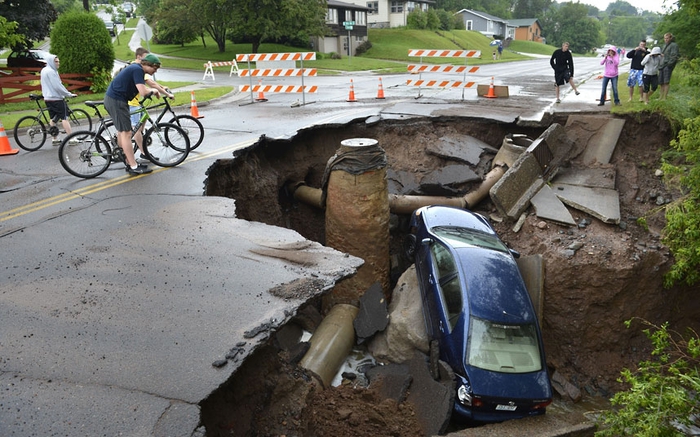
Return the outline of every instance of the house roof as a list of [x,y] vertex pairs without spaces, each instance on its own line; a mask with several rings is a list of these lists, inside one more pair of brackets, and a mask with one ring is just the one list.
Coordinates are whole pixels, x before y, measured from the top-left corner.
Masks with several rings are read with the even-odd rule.
[[457,14],[467,13],[478,16],[485,19],[493,21],[500,22],[508,25],[508,21],[498,17],[489,14],[484,12],[471,10],[469,9],[463,9],[459,11],[458,10]]
[[350,3],[343,2],[335,0],[327,0],[327,6],[332,7],[349,9],[360,10],[368,10],[370,9],[365,6],[363,6]]
[[537,23],[541,29],[541,24],[537,18],[525,18],[523,19],[516,19],[508,20],[508,24],[511,26],[518,27],[528,27],[532,25],[533,23]]

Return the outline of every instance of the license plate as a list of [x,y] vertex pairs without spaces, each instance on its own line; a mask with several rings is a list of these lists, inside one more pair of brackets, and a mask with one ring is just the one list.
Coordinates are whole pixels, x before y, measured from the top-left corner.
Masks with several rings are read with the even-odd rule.
[[514,405],[500,405],[500,404],[496,406],[496,410],[509,411],[515,411],[517,407]]

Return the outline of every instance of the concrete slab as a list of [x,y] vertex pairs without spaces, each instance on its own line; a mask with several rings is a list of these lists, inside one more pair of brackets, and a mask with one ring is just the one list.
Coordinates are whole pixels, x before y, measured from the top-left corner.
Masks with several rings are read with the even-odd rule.
[[535,254],[537,255],[522,256],[516,260],[519,269],[524,281],[539,320],[540,325],[542,325],[544,297],[545,263],[541,254]]
[[536,215],[540,218],[557,222],[565,225],[574,226],[577,224],[566,207],[548,185],[544,185],[541,189],[530,201],[534,208]]
[[360,304],[358,313],[353,322],[358,344],[361,344],[376,333],[383,330],[387,327],[389,320],[388,306],[380,283],[376,282],[360,297]]
[[473,171],[470,166],[466,164],[450,164],[429,172],[421,179],[420,183],[421,193],[426,195],[441,196],[458,196],[464,191],[458,186],[471,182],[477,182],[483,179]]
[[480,140],[468,135],[456,135],[441,137],[438,142],[428,144],[426,148],[426,152],[446,159],[464,162],[474,166],[480,164],[481,156],[485,153],[490,153],[495,155],[498,151],[498,149]]
[[407,401],[413,405],[416,412],[416,416],[425,436],[440,435],[444,433],[449,423],[454,403],[456,390],[454,376],[449,368],[445,367],[445,363],[441,363],[440,376],[440,381],[433,380],[428,367],[428,357],[417,351],[408,363],[410,373],[413,378]]
[[[234,374],[241,361],[295,315],[297,308],[331,288],[338,281],[353,274],[363,261],[307,240],[292,230],[236,219],[233,199],[202,197],[168,204],[128,228],[119,223],[133,221],[133,211],[142,201],[154,205],[154,196],[111,198],[107,207],[97,201],[82,212],[100,216],[104,227],[87,232],[75,224],[73,215],[60,216],[44,224],[41,232],[28,227],[22,235],[23,243],[41,246],[41,236],[51,232],[64,236],[61,242],[48,244],[45,250],[54,253],[53,262],[38,265],[19,250],[4,274],[16,285],[0,292],[0,342],[3,354],[0,366],[4,390],[0,419],[0,435],[190,435],[200,420],[198,404]],[[7,235],[3,244],[13,244],[13,235]]]
[[560,168],[556,176],[551,181],[557,183],[595,188],[616,189],[616,177],[617,173],[613,167],[609,165],[594,167],[588,167],[574,166],[566,168]]
[[611,116],[583,115],[571,115],[568,119],[566,125],[567,133],[577,146],[577,150],[582,151],[581,160],[583,164],[589,165],[597,162],[603,164],[608,164],[612,156],[625,123],[624,119],[618,119]]
[[552,190],[562,202],[570,206],[587,213],[597,218],[605,223],[620,224],[620,213],[619,194],[616,190],[612,190],[600,188],[593,188],[562,184],[552,184]]

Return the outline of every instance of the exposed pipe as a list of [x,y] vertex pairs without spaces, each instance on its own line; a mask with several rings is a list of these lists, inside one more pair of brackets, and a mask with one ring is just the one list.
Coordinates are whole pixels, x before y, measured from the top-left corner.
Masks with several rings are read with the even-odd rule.
[[300,362],[302,367],[311,371],[317,375],[325,388],[329,387],[342,364],[350,352],[355,342],[355,334],[353,322],[359,310],[356,306],[348,304],[335,304],[316,329],[309,341],[310,348]]

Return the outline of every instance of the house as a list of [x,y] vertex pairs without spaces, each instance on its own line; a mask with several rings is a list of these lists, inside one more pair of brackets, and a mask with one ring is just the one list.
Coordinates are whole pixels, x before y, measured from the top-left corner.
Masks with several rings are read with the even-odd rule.
[[464,27],[467,30],[477,31],[489,37],[511,38],[514,37],[514,28],[510,27],[510,33],[508,23],[506,20],[493,16],[484,12],[476,11],[467,9],[463,9],[455,13],[462,16]]
[[530,18],[526,19],[518,19],[508,20],[508,26],[514,28],[514,39],[522,41],[531,41],[543,43],[544,41],[542,34],[542,28],[538,19],[534,18]]
[[413,1],[391,0],[347,0],[350,2],[357,5],[367,6],[368,10],[367,23],[370,28],[390,28],[404,26],[407,24],[407,17],[409,13],[416,9],[426,12],[430,6],[434,6],[435,0],[419,0]]
[[345,56],[354,55],[357,47],[368,39],[368,32],[367,19],[368,9],[366,6],[343,2],[335,0],[327,0],[327,6],[326,23],[327,29],[326,36],[320,37],[313,37],[311,40],[312,50],[323,53],[337,53]]

